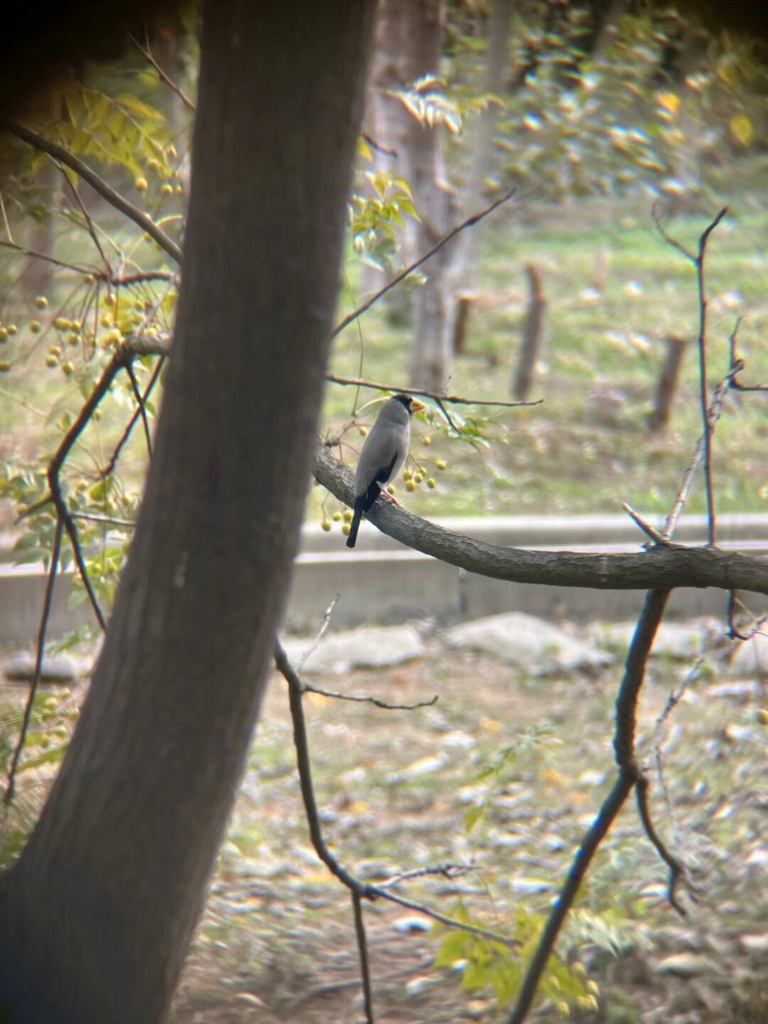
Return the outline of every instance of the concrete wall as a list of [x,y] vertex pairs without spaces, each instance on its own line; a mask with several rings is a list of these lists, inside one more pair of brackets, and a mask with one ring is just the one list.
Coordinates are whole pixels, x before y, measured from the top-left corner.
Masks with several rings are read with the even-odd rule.
[[[356,549],[348,550],[339,529],[326,533],[313,523],[303,530],[301,548],[293,578],[285,627],[296,632],[316,630],[330,604],[336,601],[331,622],[336,629],[368,622],[388,623],[417,618],[474,618],[516,609],[546,618],[621,620],[634,617],[642,604],[643,592],[609,592],[508,583],[468,573],[407,549],[364,523]],[[490,542],[523,548],[588,551],[637,551],[645,538],[626,516],[597,517],[532,517],[441,520],[441,526]],[[37,634],[45,582],[42,567],[11,565],[10,539],[0,539],[0,643],[32,644]],[[768,555],[768,516],[723,516],[718,519],[719,544]],[[704,615],[724,616],[726,595],[718,590],[680,589],[671,598],[670,613],[680,618]],[[71,579],[63,576],[56,585],[49,635],[56,637],[90,619],[88,604],[70,607]],[[699,544],[706,541],[706,519],[691,515],[683,520],[675,538],[681,542]],[[768,612],[768,602],[763,596],[749,595],[752,610]]]

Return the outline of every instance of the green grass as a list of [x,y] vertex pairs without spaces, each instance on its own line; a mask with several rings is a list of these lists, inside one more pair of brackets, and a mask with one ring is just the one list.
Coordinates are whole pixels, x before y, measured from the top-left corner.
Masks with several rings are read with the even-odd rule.
[[[448,391],[488,400],[507,400],[526,303],[524,265],[533,262],[541,269],[548,306],[546,346],[532,396],[542,404],[530,409],[461,408],[457,411],[477,419],[493,444],[478,449],[451,436],[439,417],[414,423],[413,463],[424,467],[438,486],[405,495],[409,509],[431,518],[450,515],[604,513],[618,511],[625,500],[648,514],[669,510],[701,429],[697,349],[699,307],[694,266],[661,238],[652,221],[650,200],[574,202],[558,209],[521,201],[495,214],[483,239],[481,266],[466,355],[455,360]],[[728,340],[740,315],[739,350],[748,358],[745,381],[767,380],[768,262],[763,246],[768,215],[747,184],[729,203],[731,213],[711,236],[706,263],[708,306],[707,345],[710,385],[724,376],[728,367]],[[11,293],[1,314],[6,323],[14,316],[21,329],[0,355],[12,357],[13,370],[0,379],[0,424],[5,457],[29,459],[52,449],[61,436],[60,414],[77,410],[85,384],[43,364],[54,334],[30,335],[26,324],[39,315],[30,300],[18,303]],[[729,396],[713,442],[718,511],[768,512],[768,472],[763,454],[766,440],[765,396]],[[411,337],[391,306],[384,303],[347,329],[334,343],[332,372],[407,386]],[[73,477],[95,478],[122,430],[132,400],[125,384],[104,404],[102,420],[88,429],[75,457]],[[664,435],[649,434],[646,423],[669,332],[691,339],[671,423]],[[351,388],[328,385],[322,431],[336,436],[348,422],[357,397]],[[665,221],[668,233],[694,251],[703,228],[722,204],[719,198],[697,214]],[[140,430],[121,461],[121,472],[130,487],[139,484],[146,461]],[[328,517],[339,508],[337,501],[314,488],[307,517]],[[343,434],[341,455],[353,466],[363,439],[355,426]],[[349,262],[339,316],[354,308],[354,284],[360,267]],[[82,241],[68,233],[59,242],[68,259],[86,259]],[[50,298],[51,319],[72,288],[72,280],[59,282]],[[703,491],[699,480],[687,507],[704,512]],[[598,270],[605,276],[600,292],[591,288]],[[362,412],[361,423],[372,422],[377,406]],[[363,391],[358,406],[376,396]],[[435,469],[438,459],[448,464],[444,473]]]
[[[478,296],[472,316],[467,355],[455,361],[449,391],[485,399],[507,399],[525,307],[524,266],[531,261],[542,269],[548,312],[544,366],[531,395],[543,404],[527,410],[474,409],[472,414],[489,418],[491,449],[477,451],[424,422],[415,424],[413,454],[439,482],[438,489],[407,494],[408,507],[424,515],[612,512],[625,500],[647,512],[668,511],[701,431],[698,352],[699,308],[695,267],[666,243],[654,227],[649,204],[627,209],[614,202],[595,202],[564,210],[508,210],[497,218],[485,237]],[[744,381],[768,380],[768,349],[764,340],[767,312],[768,261],[761,250],[768,222],[768,211],[738,204],[711,237],[706,259],[708,376],[711,386],[726,374],[729,363],[729,338],[740,315],[739,350],[749,358]],[[719,511],[757,512],[768,511],[768,473],[763,455],[766,432],[763,395],[730,396],[714,440],[714,464]],[[337,340],[332,369],[341,376],[356,376],[362,352],[364,376],[407,386],[409,334],[387,323],[386,313],[375,311]],[[670,427],[663,435],[650,434],[645,426],[664,353],[664,338],[672,332],[690,340]],[[666,230],[694,253],[710,215],[668,221]],[[326,406],[327,420],[335,430],[348,418],[354,401],[349,389],[330,386]],[[608,267],[602,291],[590,290],[599,263]],[[703,488],[698,484],[687,507],[704,512]],[[352,463],[360,443],[353,430],[348,455]],[[432,468],[441,457],[450,469],[439,476]],[[428,450],[420,445],[425,434],[433,441]]]

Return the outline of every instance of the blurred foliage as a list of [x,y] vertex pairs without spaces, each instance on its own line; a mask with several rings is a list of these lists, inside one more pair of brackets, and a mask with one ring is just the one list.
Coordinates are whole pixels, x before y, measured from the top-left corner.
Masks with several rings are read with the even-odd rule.
[[[681,165],[703,161],[718,163],[748,152],[767,140],[768,69],[754,57],[750,41],[726,35],[716,38],[671,8],[624,14],[615,25],[605,26],[599,46],[590,5],[563,4],[555,19],[550,5],[529,2],[516,11],[509,89],[502,98],[497,143],[500,168],[497,185],[534,185],[537,197],[549,200],[592,194],[613,194],[632,187],[676,195],[699,184],[681,172]],[[451,35],[450,86],[456,96],[473,96],[479,91],[485,45],[474,18],[459,6]],[[453,153],[460,170],[466,155],[457,148]]]

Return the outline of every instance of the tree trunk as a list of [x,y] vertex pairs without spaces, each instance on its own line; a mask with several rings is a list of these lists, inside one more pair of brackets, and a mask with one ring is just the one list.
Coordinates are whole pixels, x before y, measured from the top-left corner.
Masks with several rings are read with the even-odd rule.
[[257,718],[267,667],[288,584],[310,469],[337,287],[352,159],[360,119],[373,3],[350,0],[311,6],[288,0],[208,0],[204,7],[199,94],[182,288],[171,364],[144,502],[107,636],[70,749],[34,832],[18,863],[0,879],[0,1019],[25,1024],[152,1024],[164,1018],[199,912]]
[[[470,160],[465,186],[462,190],[460,221],[465,219],[480,210],[486,201],[485,184],[493,168],[494,143],[499,110],[497,104],[489,104],[479,115],[475,122],[472,137]],[[493,0],[488,25],[488,45],[482,92],[499,95],[503,93],[509,61],[509,46],[514,0]],[[451,271],[452,280],[466,293],[475,286],[478,267],[479,244],[484,224],[463,232],[458,241]]]
[[[364,130],[380,148],[372,151],[371,170],[392,173],[408,182],[411,178],[407,142],[412,117],[400,101],[388,92],[404,87],[408,81],[406,53],[410,28],[411,0],[381,0],[378,9],[374,47],[364,122]],[[376,292],[386,284],[393,275],[363,262],[360,272],[360,296],[364,298]],[[409,293],[404,289],[395,289],[383,299],[389,311],[395,305],[395,315],[410,322],[411,306]],[[405,266],[414,259],[414,243],[413,230],[409,225],[404,233],[399,261]]]
[[[450,375],[451,341],[448,314],[450,252],[444,248],[420,268],[428,280],[414,292],[414,325],[411,367],[411,383],[416,387],[439,391],[446,387]],[[429,251],[452,224],[451,196],[444,173],[439,127],[424,126],[411,117],[406,143],[409,156],[410,183],[419,220],[415,227],[415,251],[419,256]],[[407,73],[411,82],[427,74],[439,74],[442,48],[443,0],[412,0],[409,10],[410,26],[407,39],[408,49]]]

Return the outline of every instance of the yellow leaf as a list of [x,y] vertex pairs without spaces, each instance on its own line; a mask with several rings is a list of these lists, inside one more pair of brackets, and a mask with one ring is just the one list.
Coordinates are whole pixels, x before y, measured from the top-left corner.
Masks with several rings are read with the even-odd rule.
[[680,107],[680,97],[674,93],[669,92],[657,94],[657,101],[660,108],[664,111],[671,115],[676,114]]
[[739,114],[732,117],[729,123],[729,129],[732,137],[743,147],[748,147],[754,139],[754,127],[750,118],[745,114]]

